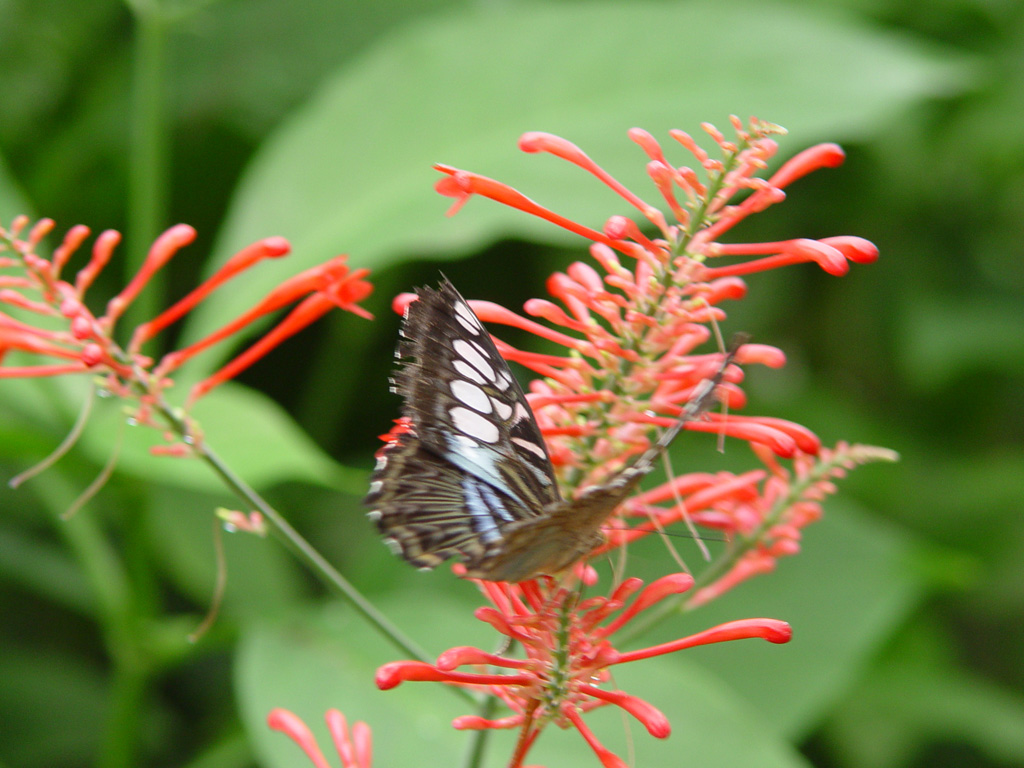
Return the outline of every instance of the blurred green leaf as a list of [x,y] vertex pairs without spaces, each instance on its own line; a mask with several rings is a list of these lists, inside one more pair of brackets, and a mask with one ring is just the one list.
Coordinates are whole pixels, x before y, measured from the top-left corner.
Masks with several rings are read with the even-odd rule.
[[[636,766],[669,766],[683,763],[710,768],[733,768],[739,765],[753,765],[776,768],[801,768],[809,764],[763,714],[759,712],[714,674],[704,669],[686,651],[675,655],[621,665],[613,669],[616,686],[651,703],[664,713],[672,724],[672,735],[663,741],[651,737],[640,724],[613,706],[587,714],[586,721],[604,745],[624,758],[633,753]],[[595,758],[575,731],[564,734],[550,728],[541,738],[530,758],[543,765],[577,765],[582,768],[595,765]],[[491,764],[496,767],[502,764],[499,758]]]
[[257,140],[314,88],[325,73],[353,58],[400,19],[411,20],[445,8],[464,4],[459,0],[381,0],[371,3],[339,3],[334,0],[310,0],[289,6],[286,14],[277,0],[247,0],[243,3],[197,3],[197,12],[187,14],[175,31],[183,43],[171,49],[173,86],[180,96],[184,118],[190,122],[210,118],[238,133]]
[[[255,239],[278,233],[294,242],[295,255],[262,269],[244,288],[215,296],[193,322],[192,332],[235,315],[287,275],[343,250],[352,253],[352,264],[378,268],[417,253],[453,258],[506,235],[561,243],[573,239],[547,224],[482,201],[451,222],[441,215],[448,204],[429,190],[438,177],[430,164],[443,162],[480,171],[514,185],[560,212],[597,227],[612,213],[628,212],[612,193],[567,164],[547,158],[526,158],[515,150],[516,139],[525,130],[546,130],[568,137],[625,181],[645,190],[644,156],[624,135],[636,124],[662,138],[672,126],[696,131],[699,121],[711,119],[723,125],[729,112],[741,110],[785,125],[799,137],[797,150],[816,137],[842,138],[869,134],[917,99],[962,90],[971,71],[963,57],[807,7],[797,11],[781,5],[720,4],[571,3],[490,6],[405,27],[344,68],[264,146],[243,180],[219,240],[217,263]],[[722,28],[722,19],[729,19],[725,38],[697,31]]]
[[950,322],[950,306],[925,299],[905,302],[900,353],[898,357],[907,380],[921,390],[936,391],[974,372],[999,370],[1014,371],[1019,375],[1024,373],[1024,335],[1005,331],[1024,326],[1024,307],[1016,296],[1000,299],[990,296],[957,300],[955,324]]
[[33,212],[26,199],[23,191],[15,179],[4,158],[0,155],[0,226],[9,227],[14,216],[23,214],[31,216]]
[[[694,649],[691,653],[732,686],[766,720],[795,739],[806,736],[854,683],[859,671],[917,607],[925,591],[924,572],[915,562],[919,555],[909,534],[856,510],[841,498],[828,500],[824,519],[805,530],[800,555],[780,560],[775,573],[748,582],[690,616],[689,621],[699,617],[701,627],[745,617],[767,616],[788,621],[794,629],[793,641],[783,646],[749,643],[731,643]],[[887,471],[883,468],[861,468],[856,471]]]
[[76,78],[87,63],[94,63],[97,46],[110,51],[110,40],[104,40],[102,33],[121,10],[118,0],[96,0],[71,9],[67,0],[32,0],[28,2],[5,2],[0,9],[0,78],[4,85],[4,119],[0,128],[0,137],[6,144],[39,139],[40,126],[58,112],[69,91],[82,84]]
[[[308,438],[277,403],[260,393],[229,381],[198,402],[193,413],[211,447],[233,471],[254,487],[265,488],[287,480],[298,480],[356,491],[364,488],[364,472],[347,469],[335,463]],[[129,426],[124,432],[124,443],[118,463],[121,471],[166,484],[183,486],[197,490],[225,492],[225,486],[209,467],[199,461],[151,455],[150,448],[163,442],[161,436],[150,427]],[[81,447],[97,462],[105,462],[115,448],[123,414],[119,404],[97,408],[81,441]]]
[[[153,551],[178,588],[202,606],[211,604],[217,576],[213,527],[222,528],[222,523],[212,513],[219,504],[216,498],[186,490],[157,487],[153,489],[146,511],[146,523]],[[226,615],[238,618],[278,612],[297,601],[302,593],[302,581],[291,557],[272,536],[264,538],[244,533],[229,533],[220,529],[227,577],[221,611]]]
[[910,763],[927,743],[971,745],[1000,765],[1018,765],[1024,763],[1024,696],[1020,691],[1010,690],[963,668],[957,661],[943,630],[928,620],[920,622],[879,658],[856,693],[841,704],[825,732],[845,764],[857,768],[889,768]]
[[[44,543],[12,526],[0,529],[0,573],[7,579],[36,594],[84,615],[89,615],[96,609],[95,598],[84,583],[81,569],[66,550],[48,542]],[[1,503],[0,511],[5,511]]]
[[[274,707],[282,707],[299,714],[318,736],[322,749],[331,749],[322,718],[328,708],[340,708],[351,722],[363,719],[375,729],[374,764],[396,766],[421,764],[424,754],[430,754],[435,765],[455,765],[465,738],[449,727],[451,719],[464,711],[467,705],[448,692],[433,686],[410,684],[387,694],[377,690],[372,679],[376,667],[400,656],[358,617],[336,604],[326,611],[295,613],[289,620],[256,623],[244,634],[238,651],[236,667],[236,690],[242,717],[254,748],[265,766],[294,766],[298,757],[297,747],[283,735],[268,730],[265,718]],[[454,628],[461,612],[451,611],[440,595],[429,620]]]
[[71,657],[54,648],[23,648],[7,645],[0,657],[0,740],[4,760],[22,768],[50,768],[61,765],[85,765],[98,746],[106,714],[107,682],[101,669],[78,658]]

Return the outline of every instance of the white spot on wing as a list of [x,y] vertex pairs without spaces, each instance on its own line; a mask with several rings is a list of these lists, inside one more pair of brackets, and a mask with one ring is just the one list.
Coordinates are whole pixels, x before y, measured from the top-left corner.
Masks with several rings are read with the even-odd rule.
[[513,412],[513,408],[508,404],[493,397],[491,401],[496,412],[503,421],[508,421]]
[[496,425],[480,414],[463,407],[455,407],[450,410],[449,414],[456,429],[465,435],[481,442],[493,444],[499,440],[499,431]]
[[487,361],[482,351],[479,346],[458,338],[453,344],[455,351],[468,363],[478,370],[488,382],[495,380],[495,372],[493,368]]
[[472,465],[480,469],[489,477],[499,482],[501,478],[494,461],[494,452],[468,436],[460,434],[450,434],[448,438],[448,444],[452,451],[468,460]]
[[463,360],[454,360],[453,365],[456,371],[466,378],[479,384],[483,384],[487,383],[481,373]]
[[534,442],[523,438],[513,437],[512,442],[518,446],[532,453],[542,459],[547,460],[546,454],[543,448]]
[[379,510],[374,510],[367,513],[367,518],[372,521],[375,522],[379,521],[382,517],[382,512]]
[[529,420],[530,415],[523,403],[517,401],[515,408],[515,413],[513,417],[513,423],[517,423],[524,420]]
[[469,306],[464,303],[460,302],[455,304],[455,315],[458,322],[468,331],[476,335],[482,332],[482,327]]
[[492,412],[491,400],[481,388],[469,382],[462,380],[453,380],[450,384],[450,388],[454,396],[465,405],[475,410],[485,414]]
[[379,492],[383,486],[383,482],[379,480],[375,480],[370,483],[369,492],[371,494]]

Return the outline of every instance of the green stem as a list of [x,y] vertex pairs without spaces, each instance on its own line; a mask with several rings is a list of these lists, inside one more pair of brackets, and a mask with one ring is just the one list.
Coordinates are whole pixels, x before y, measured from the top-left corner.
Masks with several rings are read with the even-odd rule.
[[138,629],[141,620],[137,589],[126,567],[122,551],[111,544],[94,516],[80,515],[65,520],[57,511],[66,509],[75,494],[59,473],[49,475],[46,483],[36,484],[35,488],[44,504],[52,511],[55,528],[72,551],[95,600],[92,612],[95,620],[102,629],[105,646],[111,662],[113,682],[108,699],[110,708],[106,718],[97,765],[101,768],[127,768],[137,764],[137,750],[141,734],[139,719],[153,666],[147,650],[146,634]]
[[139,658],[135,664],[119,655],[114,658],[113,682],[110,695],[111,710],[108,715],[106,730],[97,763],[100,768],[129,768],[138,764],[138,755],[141,732],[140,723],[148,688],[151,671],[148,665]]
[[[133,13],[136,26],[133,62],[133,88],[131,108],[131,142],[129,156],[127,227],[127,256],[124,267],[126,276],[130,277],[138,272],[150,247],[167,220],[167,182],[168,135],[165,111],[166,92],[165,85],[167,24],[159,1],[128,0],[127,4]],[[148,287],[128,309],[124,321],[125,327],[132,327],[154,316],[158,307],[162,306],[163,280],[158,273],[151,280]]]
[[[705,227],[712,223],[708,217],[709,208],[724,186],[729,173],[735,169],[741,152],[749,146],[748,142],[742,141],[736,151],[724,158],[722,168],[709,177],[707,189],[699,204],[693,210],[688,225],[677,241],[672,243],[672,255],[677,256],[684,254],[695,236]],[[639,314],[650,316],[653,320],[651,326],[640,333],[620,336],[618,342],[623,349],[639,352],[643,358],[643,349],[650,335],[657,333],[662,327],[666,309],[659,303],[660,297],[656,294],[642,301],[636,308]],[[622,398],[629,400],[630,396],[624,385],[638,364],[624,359],[613,359],[612,355],[607,354],[611,367],[604,376],[596,381],[593,387],[594,391],[607,390],[613,394],[612,403]],[[579,448],[576,455],[589,456],[598,440],[598,435],[605,434],[611,423],[610,419],[611,407],[606,403],[596,403],[580,412],[584,421],[596,425],[592,435],[579,438]],[[654,277],[663,289],[670,288],[675,273],[671,261],[655,272]],[[584,466],[568,470],[566,474],[566,485],[572,488],[593,468]]]
[[[406,636],[388,619],[374,607],[372,603],[339,572],[272,507],[253,489],[234,473],[206,443],[199,443],[192,447],[198,457],[212,468],[215,472],[235,494],[261,513],[270,524],[271,529],[290,551],[309,566],[326,583],[341,593],[360,614],[402,652],[427,663],[432,663],[432,659],[416,643]],[[164,416],[172,424],[184,430],[185,425],[172,414],[165,411]],[[188,433],[182,431],[183,438]]]
[[[486,747],[491,733],[490,729],[483,728],[472,732],[467,753],[463,765],[467,768],[479,768],[484,764]],[[497,709],[498,700],[496,696],[487,695],[480,700],[476,713],[480,717],[487,719],[492,719]]]

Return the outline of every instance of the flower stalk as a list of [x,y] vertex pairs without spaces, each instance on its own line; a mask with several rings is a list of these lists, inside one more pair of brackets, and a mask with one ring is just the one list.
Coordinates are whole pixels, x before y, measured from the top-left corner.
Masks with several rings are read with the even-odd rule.
[[[60,275],[90,233],[80,225],[69,230],[49,261],[35,252],[55,224],[47,218],[37,222],[21,240],[29,220],[19,216],[8,229],[0,228],[0,270],[11,273],[0,276],[0,308],[0,339],[0,378],[90,374],[98,388],[131,404],[130,420],[159,430],[172,443],[155,447],[153,453],[193,457],[205,463],[249,509],[257,510],[288,549],[351,603],[353,607],[403,653],[425,659],[426,653],[385,617],[253,489],[232,471],[205,440],[199,425],[190,414],[191,406],[203,395],[257,361],[289,337],[337,306],[366,318],[370,316],[358,303],[372,291],[365,269],[351,270],[341,255],[284,282],[247,313],[189,347],[155,361],[142,351],[143,344],[191,311],[216,290],[266,258],[282,258],[291,248],[283,238],[268,238],[254,243],[231,258],[216,274],[170,308],[132,330],[130,343],[123,348],[114,338],[121,318],[165,265],[196,237],[193,228],[177,224],[157,238],[140,268],[119,293],[107,303],[104,314],[95,317],[86,305],[86,293],[113,255],[121,235],[111,230],[97,237],[90,257],[71,283]],[[184,409],[171,405],[166,396],[178,367],[205,349],[247,328],[256,320],[298,301],[296,308],[249,349],[192,389]],[[47,467],[69,449],[84,424],[78,424],[50,458],[11,481],[16,486]],[[7,355],[16,351],[35,359],[57,358],[68,362],[10,365]],[[111,464],[72,508],[76,508],[103,484]],[[90,413],[87,405],[80,422]]]
[[554,581],[511,584],[477,581],[492,606],[478,609],[475,615],[524,650],[525,658],[465,646],[448,649],[432,665],[419,661],[392,662],[379,668],[376,679],[379,689],[388,690],[406,682],[442,682],[452,686],[491,694],[506,705],[513,715],[495,719],[475,714],[456,718],[453,727],[466,730],[520,729],[517,745],[509,766],[518,768],[544,727],[576,728],[604,765],[620,765],[620,759],[604,747],[583,721],[584,713],[612,704],[637,719],[654,738],[668,738],[672,728],[663,713],[645,700],[609,686],[612,666],[642,660],[698,646],[747,638],[759,638],[775,643],[787,643],[792,633],[787,623],[770,619],[748,619],[724,624],[675,641],[628,652],[618,651],[611,639],[637,617],[669,597],[691,590],[694,582],[689,574],[675,573],[644,586],[640,579],[628,578],[609,595],[582,599],[581,591],[557,585]]

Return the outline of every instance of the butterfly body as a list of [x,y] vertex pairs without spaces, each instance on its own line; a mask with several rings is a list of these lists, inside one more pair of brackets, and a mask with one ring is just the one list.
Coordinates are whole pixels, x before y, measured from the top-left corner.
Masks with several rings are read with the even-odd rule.
[[[415,566],[429,569],[454,556],[464,561],[467,577],[512,582],[563,572],[604,540],[599,529],[653,465],[653,461],[681,428],[683,418],[650,449],[603,485],[586,488],[573,499],[561,498],[541,432],[523,393],[485,328],[453,286],[445,279],[437,290],[423,287],[406,311],[397,355],[402,364],[394,379],[394,389],[404,398],[402,427],[393,431],[391,440],[380,452],[366,501],[387,545]],[[692,419],[713,401],[713,382],[707,381],[703,393],[692,399],[688,411]]]

